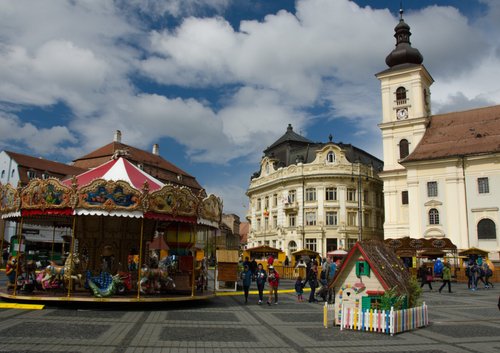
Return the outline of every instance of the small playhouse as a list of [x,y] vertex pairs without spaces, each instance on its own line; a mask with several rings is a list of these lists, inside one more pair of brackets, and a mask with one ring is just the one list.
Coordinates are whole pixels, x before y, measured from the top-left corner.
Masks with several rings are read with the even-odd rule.
[[417,313],[420,308],[411,308],[408,313],[393,314],[394,310],[383,310],[383,304],[387,305],[387,301],[400,309],[407,309],[413,298],[410,273],[405,267],[403,263],[392,250],[385,246],[383,242],[375,240],[359,241],[348,253],[334,280],[329,286],[335,291],[334,318],[334,323],[344,329],[370,330],[388,333],[400,332],[422,326],[427,323],[427,312]]

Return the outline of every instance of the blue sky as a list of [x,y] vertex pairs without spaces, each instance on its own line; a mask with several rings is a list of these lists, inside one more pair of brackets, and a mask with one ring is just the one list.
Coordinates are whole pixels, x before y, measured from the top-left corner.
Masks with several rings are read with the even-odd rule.
[[[0,2],[0,148],[67,162],[111,141],[115,130],[121,129],[124,143],[147,149],[158,142],[162,156],[195,176],[208,192],[223,197],[225,211],[245,215],[248,202],[245,193],[250,177],[258,168],[262,151],[284,133],[289,122],[300,133],[315,141],[326,141],[330,132],[336,142],[351,143],[382,159],[381,138],[377,125],[381,119],[379,84],[373,74],[385,69],[385,57],[394,47],[393,29],[398,21],[399,0],[296,0],[86,0],[79,1],[17,0]],[[422,52],[425,65],[436,81],[431,88],[433,113],[461,110],[481,106],[500,104],[500,2],[493,0],[466,0],[458,1],[404,0],[405,19],[412,29],[411,44]]]

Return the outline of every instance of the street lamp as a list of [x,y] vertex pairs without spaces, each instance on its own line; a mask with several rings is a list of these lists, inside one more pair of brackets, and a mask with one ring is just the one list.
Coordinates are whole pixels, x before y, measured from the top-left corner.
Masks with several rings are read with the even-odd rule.
[[354,163],[357,164],[358,170],[357,175],[358,207],[358,241],[362,241],[362,230],[363,232],[362,223],[362,190],[361,165],[361,163],[359,159],[358,158],[352,165],[352,172],[351,181],[354,181],[354,175],[353,171],[354,167]]

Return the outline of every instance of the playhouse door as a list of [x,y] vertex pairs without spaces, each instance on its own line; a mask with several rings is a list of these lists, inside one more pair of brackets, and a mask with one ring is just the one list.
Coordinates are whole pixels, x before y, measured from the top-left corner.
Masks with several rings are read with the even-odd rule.
[[[354,311],[354,309],[358,308],[359,310],[359,299],[356,292],[351,288],[348,288],[343,291],[342,295],[342,299],[340,301],[340,311],[342,307],[346,310],[350,309],[352,314]],[[340,325],[340,315],[336,315],[336,324]]]

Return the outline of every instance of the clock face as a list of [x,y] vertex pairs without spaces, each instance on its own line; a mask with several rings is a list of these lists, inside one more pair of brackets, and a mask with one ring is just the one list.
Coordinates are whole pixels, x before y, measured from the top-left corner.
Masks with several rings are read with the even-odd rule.
[[398,110],[397,111],[397,118],[400,120],[408,118],[408,113],[407,109],[400,109]]

